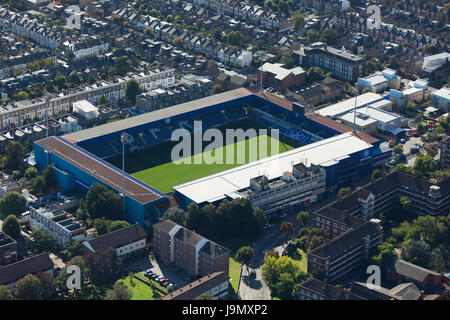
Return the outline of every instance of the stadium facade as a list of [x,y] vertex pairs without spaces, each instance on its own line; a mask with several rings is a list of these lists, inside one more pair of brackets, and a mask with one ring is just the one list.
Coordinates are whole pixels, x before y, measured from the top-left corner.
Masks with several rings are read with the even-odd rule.
[[[340,184],[362,176],[368,175],[374,167],[390,158],[390,150],[380,149],[380,141],[362,132],[354,132],[352,128],[310,111],[303,107],[268,93],[256,94],[241,88],[126,119],[88,129],[60,137],[49,137],[47,154],[47,139],[36,141],[34,145],[36,163],[41,171],[49,164],[55,169],[57,182],[60,187],[67,191],[78,189],[87,190],[93,183],[101,183],[122,195],[122,180],[125,176],[125,218],[132,223],[138,222],[146,226],[154,217],[161,214],[170,207],[179,206],[184,207],[192,201],[199,204],[212,203],[216,204],[233,192],[249,186],[251,175],[258,176],[258,172],[262,172],[267,164],[277,159],[292,168],[292,162],[299,163],[306,159],[310,163],[323,166],[326,170],[326,190],[334,189]],[[170,140],[173,129],[183,128],[192,132],[194,120],[202,120],[203,130],[248,118],[268,127],[280,129],[280,135],[299,143],[301,147],[284,153],[254,162],[214,175],[173,187],[174,193],[165,194],[135,178],[104,160],[121,154],[122,147],[119,136],[124,132],[131,136],[130,142],[126,147],[126,152],[131,152]],[[231,188],[217,181],[225,182],[229,174],[246,171],[245,179],[241,178],[238,187]],[[198,196],[198,192],[189,191],[200,186],[204,189],[212,190],[214,194]]]

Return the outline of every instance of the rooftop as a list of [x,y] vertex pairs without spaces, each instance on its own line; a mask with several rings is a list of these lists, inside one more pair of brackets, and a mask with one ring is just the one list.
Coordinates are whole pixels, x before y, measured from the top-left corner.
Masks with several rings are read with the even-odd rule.
[[358,96],[357,98],[353,97],[344,101],[337,103],[321,109],[317,110],[317,113],[323,116],[334,117],[349,111],[355,108],[355,98],[356,100],[356,108],[360,108],[376,102],[382,100],[383,98],[381,95],[369,92]]

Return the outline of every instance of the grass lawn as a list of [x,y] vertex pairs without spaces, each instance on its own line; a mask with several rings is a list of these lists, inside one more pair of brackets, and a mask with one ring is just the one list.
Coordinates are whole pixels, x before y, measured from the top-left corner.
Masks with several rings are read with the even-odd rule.
[[131,276],[127,276],[126,278],[118,280],[118,282],[121,282],[131,290],[133,295],[131,300],[155,300],[161,297],[162,295],[144,283],[136,279]]
[[298,248],[297,250],[297,254],[295,254],[293,258],[297,263],[300,267],[301,271],[305,271],[303,272],[307,273],[307,254],[302,250]]
[[[260,135],[262,136],[240,141],[227,145],[212,152],[213,157],[218,152],[223,152],[223,162],[226,162],[226,152],[234,148],[235,164],[185,164],[177,165],[172,162],[171,155],[172,149],[179,143],[176,141],[170,141],[162,142],[150,147],[126,154],[125,162],[126,166],[125,170],[134,177],[155,188],[164,193],[171,192],[173,186],[226,170],[250,162],[249,155],[249,149],[250,141],[255,142],[262,141],[257,139],[266,139],[267,143],[267,156],[273,155],[271,151],[272,144],[279,141],[274,138],[265,135]],[[248,119],[229,124],[218,129],[223,132],[227,129],[234,129],[239,128],[245,130],[252,128],[256,130],[268,128]],[[122,168],[122,156],[120,155],[106,160],[118,168]],[[280,140],[279,152],[274,152],[274,154],[283,152],[294,149],[294,147]],[[243,163],[237,163],[237,159],[238,147],[245,147],[245,158]],[[203,150],[211,142],[203,141]],[[260,159],[259,152],[255,152],[257,159]],[[190,157],[185,157],[193,162],[194,156]]]
[[232,257],[230,257],[229,262],[229,273],[230,279],[231,277],[230,283],[235,293],[237,291],[239,280],[241,267],[240,263],[236,262]]
[[[271,145],[279,141],[267,135],[263,135],[225,146],[212,152],[212,156],[217,152],[223,152],[223,162],[226,162],[226,153],[234,148],[234,153],[235,159],[234,164],[194,164],[194,156],[189,157],[191,164],[182,164],[178,165],[173,162],[169,162],[164,164],[133,173],[132,175],[136,178],[164,193],[172,192],[172,187],[189,181],[220,172],[242,165],[244,163],[237,163],[237,154],[242,146],[245,150],[245,164],[250,162],[249,152],[252,141],[259,143],[259,139],[266,139],[267,143],[267,154],[271,157]],[[274,154],[292,150],[292,146],[280,143],[279,148],[279,152],[274,152]],[[260,159],[258,152],[254,152],[259,156],[256,158]]]

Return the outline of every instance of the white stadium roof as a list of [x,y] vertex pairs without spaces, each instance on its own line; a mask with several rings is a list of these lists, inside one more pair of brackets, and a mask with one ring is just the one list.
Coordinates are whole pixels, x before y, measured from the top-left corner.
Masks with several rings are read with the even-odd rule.
[[[343,101],[318,110],[316,112],[323,116],[334,117],[349,111],[355,108],[355,101],[355,97]],[[370,92],[358,96],[356,102],[357,106],[356,107],[360,108],[378,101],[382,100],[383,98],[381,95]]]
[[179,192],[197,203],[212,202],[225,198],[225,195],[235,196],[236,191],[250,186],[250,179],[264,174],[270,179],[282,176],[283,172],[292,170],[292,164],[296,164],[302,162],[306,162],[306,165],[312,164],[327,166],[335,164],[340,160],[347,158],[350,154],[370,148],[372,145],[363,141],[350,133],[345,133],[279,154],[212,175],[195,180],[173,187],[173,189]]

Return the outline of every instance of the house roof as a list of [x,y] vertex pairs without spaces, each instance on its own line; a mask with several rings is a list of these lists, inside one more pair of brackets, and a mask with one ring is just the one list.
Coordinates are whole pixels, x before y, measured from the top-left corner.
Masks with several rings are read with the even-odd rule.
[[36,274],[40,272],[44,272],[53,269],[54,265],[50,258],[48,253],[43,253],[8,265],[4,267],[0,268],[0,285],[6,285],[14,283],[25,276],[29,274]]
[[430,275],[439,276],[440,274],[424,268],[408,262],[400,259],[399,259],[395,262],[394,266],[395,270],[398,274],[419,282],[423,282],[429,274]]
[[353,293],[349,290],[343,288],[339,288],[314,278],[311,278],[300,284],[299,289],[307,289],[315,292],[319,294],[323,295],[329,300],[365,300],[365,299]]
[[101,236],[95,238],[84,242],[83,244],[92,251],[95,252],[101,251],[109,247],[116,248],[138,241],[146,238],[147,234],[140,224],[136,223],[135,225],[129,226]]

